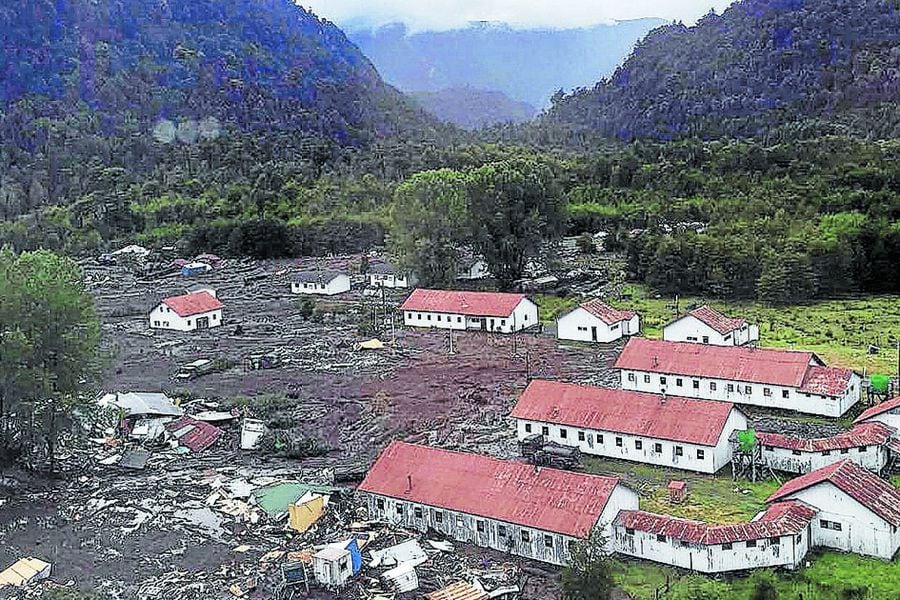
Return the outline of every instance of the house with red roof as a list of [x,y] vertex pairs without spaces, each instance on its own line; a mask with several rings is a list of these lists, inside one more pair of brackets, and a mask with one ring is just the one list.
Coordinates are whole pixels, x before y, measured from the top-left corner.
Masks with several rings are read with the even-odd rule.
[[780,409],[837,418],[844,414],[860,400],[861,378],[850,369],[827,367],[818,356],[810,352],[758,348],[750,346],[721,346],[631,338],[613,366],[621,371],[622,388],[630,390]]
[[710,344],[720,346],[742,346],[759,340],[759,326],[748,323],[745,319],[729,317],[705,305],[691,311],[666,325],[663,330],[663,337],[664,341]]
[[640,318],[636,312],[616,309],[598,299],[593,299],[583,303],[576,308],[557,319],[557,339],[589,342],[610,343],[618,340],[625,336],[640,333]]
[[705,473],[716,473],[731,461],[730,435],[735,431],[748,429],[746,416],[730,402],[715,402],[616,389],[578,385],[553,381],[535,380],[530,382],[510,414],[516,421],[518,440],[540,433],[545,440],[567,446],[576,447],[583,453]]
[[865,410],[854,422],[855,424],[873,422],[879,422],[900,431],[900,396],[873,406]]
[[825,437],[807,438],[775,432],[757,432],[757,440],[761,447],[761,458],[764,464],[775,470],[791,473],[804,474],[845,459],[851,460],[857,464],[875,473],[881,473],[888,464],[892,450],[891,446],[898,442],[896,429],[877,421],[870,421],[857,424],[849,430]]
[[149,321],[151,329],[164,329],[178,331],[192,331],[213,328],[222,325],[224,304],[217,298],[214,290],[202,289],[202,290],[178,296],[165,298],[150,312]]
[[769,498],[769,502],[798,500],[818,509],[819,513],[811,526],[812,545],[891,560],[900,548],[900,491],[890,483],[850,460],[846,459],[788,481]]
[[539,326],[538,306],[523,294],[467,291],[437,290],[417,288],[400,307],[404,323],[407,327],[434,328],[456,330],[476,330],[503,333],[512,333]]
[[476,454],[458,452],[394,441],[380,455],[357,490],[366,497],[370,517],[387,521],[395,525],[424,532],[432,530],[459,541],[557,565],[568,564],[571,544],[586,537],[599,526],[609,538],[612,522],[621,510],[637,510],[639,496],[617,478],[536,467],[522,462],[496,459]]

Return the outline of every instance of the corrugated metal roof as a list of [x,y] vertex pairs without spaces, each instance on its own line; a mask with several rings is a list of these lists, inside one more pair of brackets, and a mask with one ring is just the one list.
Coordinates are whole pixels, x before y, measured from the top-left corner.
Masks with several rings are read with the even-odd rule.
[[869,408],[862,413],[855,419],[854,423],[859,423],[865,421],[874,417],[900,408],[900,396],[884,402]]
[[809,452],[818,452],[866,446],[878,446],[885,445],[896,432],[896,430],[879,422],[858,424],[850,430],[828,437],[809,439],[769,432],[758,432],[757,437],[760,443],[765,445],[779,448]]
[[527,297],[523,294],[517,294],[485,292],[434,290],[420,288],[413,291],[400,308],[402,310],[448,313],[479,317],[482,316],[508,318],[522,300]]
[[305,283],[329,283],[344,274],[341,271],[327,270],[325,271],[306,271],[297,273],[295,278],[298,282]]
[[197,292],[174,297],[165,298],[161,303],[165,304],[181,317],[187,317],[205,313],[224,308],[223,303],[206,291]]
[[837,396],[841,395],[846,391],[853,373],[851,369],[834,367],[810,366],[808,370],[800,391],[816,394],[832,396]]
[[524,463],[500,460],[476,454],[463,453],[394,441],[384,450],[357,490],[375,494],[577,537],[585,537],[596,524],[612,492],[619,483],[619,478],[599,476],[535,467]]
[[746,319],[728,317],[707,305],[705,305],[689,312],[688,315],[696,318],[710,327],[719,333],[725,335],[741,328],[746,323]]
[[515,418],[684,442],[708,446],[715,446],[734,407],[732,403],[707,401],[676,397],[664,398],[660,395],[616,389],[595,387],[535,379],[526,388],[510,415]]
[[636,338],[631,338],[616,362],[615,368],[653,372],[665,374],[716,378],[751,383],[765,383],[799,388],[803,385],[810,363],[817,360],[814,353],[745,347],[729,347]]
[[850,460],[846,459],[791,480],[776,491],[767,501],[773,501],[785,498],[817,484],[829,482],[862,505],[894,526],[900,525],[900,491],[888,482]]
[[609,325],[629,320],[637,314],[633,311],[620,310],[610,306],[599,299],[594,299],[580,305],[580,307],[592,315]]
[[709,525],[703,522],[641,511],[621,511],[615,520],[616,525],[655,535],[661,535],[694,544],[705,545],[729,543],[740,541],[757,540],[799,533],[806,527],[818,511],[806,504],[798,501],[789,501],[771,505],[753,521],[724,525]]
[[165,425],[166,430],[170,432],[178,441],[180,445],[186,447],[194,452],[200,452],[212,446],[219,438],[223,434],[222,430],[209,423],[203,422],[188,416],[182,416],[182,417]]
[[446,587],[425,595],[426,600],[483,600],[489,597],[486,592],[465,581],[461,581],[452,584]]

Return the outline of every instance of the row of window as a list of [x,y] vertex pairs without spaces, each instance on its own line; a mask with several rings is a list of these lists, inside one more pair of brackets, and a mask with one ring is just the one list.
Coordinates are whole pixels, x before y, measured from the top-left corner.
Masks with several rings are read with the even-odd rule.
[[820,522],[820,529],[830,529],[836,531],[842,531],[842,525],[840,522],[830,521],[823,519]]
[[[752,394],[752,385],[741,385],[732,383],[728,383],[725,390],[729,393],[742,393],[748,395]],[[772,389],[768,387],[763,387],[763,395],[766,397],[772,397],[773,393]],[[700,380],[691,380],[693,390],[700,390]],[[675,378],[675,387],[684,387],[684,382],[683,378]],[[709,391],[713,392],[717,391],[717,382],[709,382]],[[629,373],[627,378],[629,382],[636,382],[636,373]],[[659,376],[659,383],[663,386],[667,384],[667,376]],[[644,383],[651,383],[651,375],[644,373],[643,378]],[[789,390],[782,390],[782,398],[789,399]]]
[[[856,448],[859,453],[867,453],[868,447],[864,445]],[[822,456],[828,456],[832,454],[832,450],[825,450],[820,452]],[[849,454],[849,448],[840,448],[840,454]],[[792,450],[792,455],[799,456],[803,453],[799,450]],[[766,451],[772,451],[774,450],[773,446],[766,445],[765,448]]]
[[[559,427],[559,437],[562,439],[568,439],[568,430],[563,427]],[[586,433],[583,431],[577,431],[577,437],[579,442],[583,442],[587,441]],[[653,448],[653,453],[662,453],[663,449],[662,443],[654,443]],[[696,449],[696,456],[698,460],[705,460],[705,451],[702,449]],[[624,439],[619,436],[615,436],[615,447],[624,447]],[[674,450],[675,456],[684,456],[683,447],[675,445]],[[549,437],[550,433],[550,426],[542,426],[541,432],[544,437]],[[634,445],[636,450],[643,450],[643,440],[635,440]],[[600,445],[604,444],[604,434],[596,434],[596,443]],[[532,424],[526,422],[525,427],[525,433],[532,433],[533,429]]]
[[[747,548],[754,548],[758,546],[758,540],[748,540],[744,543]],[[771,538],[768,538],[770,545],[780,545],[781,541],[781,537],[775,537]],[[655,539],[659,542],[668,542],[668,537],[664,534],[657,534]],[[730,550],[734,548],[734,543],[723,543],[721,546],[723,550]],[[679,546],[686,547],[690,546],[689,542],[683,540],[679,540]],[[635,531],[633,528],[626,528],[626,535],[633,535]],[[798,543],[802,540],[802,534],[797,534],[796,538]]]

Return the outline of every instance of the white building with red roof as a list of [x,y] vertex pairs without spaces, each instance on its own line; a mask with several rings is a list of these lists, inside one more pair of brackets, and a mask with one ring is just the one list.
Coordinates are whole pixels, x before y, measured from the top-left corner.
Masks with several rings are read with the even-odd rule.
[[900,490],[849,459],[846,459],[788,481],[770,497],[769,501],[799,500],[818,509],[819,513],[811,526],[812,545],[825,547],[890,560],[900,548]]
[[840,417],[860,400],[861,378],[850,369],[827,367],[815,353],[747,347],[731,347],[631,338],[614,365],[621,371],[622,388],[630,390],[781,409],[831,417]]
[[698,343],[722,346],[741,346],[759,340],[759,326],[748,323],[745,319],[729,317],[705,305],[691,311],[665,326],[663,330],[663,337],[664,341]]
[[897,430],[880,422],[872,421],[857,424],[852,429],[828,437],[808,438],[772,432],[757,432],[757,440],[761,447],[761,457],[764,464],[775,470],[801,474],[825,467],[841,460],[848,459],[865,468],[876,473],[881,473],[890,460],[891,447],[896,441]]
[[538,306],[523,294],[420,289],[415,290],[400,307],[405,325],[409,327],[435,328],[457,330],[477,330],[504,333],[511,333],[531,328],[539,325]]
[[605,534],[610,537],[612,522],[621,510],[637,510],[639,496],[617,478],[535,467],[523,462],[500,460],[481,455],[451,451],[394,441],[383,451],[357,490],[366,496],[370,516],[407,528],[424,532],[432,530],[456,540],[558,565],[567,564],[571,543],[585,538],[597,527],[602,527]]
[[218,299],[213,291],[204,289],[200,291],[163,299],[149,314],[149,324],[152,329],[163,329],[179,331],[190,331],[213,328],[222,325],[224,304]]
[[593,299],[582,304],[578,307],[558,318],[557,323],[557,339],[591,342],[610,343],[620,339],[624,336],[640,333],[640,318],[636,312],[616,309],[598,299]]
[[900,432],[900,396],[868,408],[855,419],[854,423],[879,422],[896,429]]
[[747,429],[747,417],[730,403],[715,402],[645,393],[540,380],[533,380],[521,395],[511,415],[517,421],[517,436],[520,441],[534,434],[542,434],[544,439],[567,446],[578,447],[583,453],[705,473],[715,473],[731,461],[730,435],[735,431]]

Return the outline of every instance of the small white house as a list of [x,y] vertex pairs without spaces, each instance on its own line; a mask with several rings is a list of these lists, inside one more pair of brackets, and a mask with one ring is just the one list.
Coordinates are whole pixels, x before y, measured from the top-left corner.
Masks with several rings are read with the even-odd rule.
[[485,260],[473,255],[464,255],[459,260],[457,264],[457,280],[462,281],[471,281],[484,279],[490,276],[489,268]]
[[353,575],[352,557],[350,550],[334,545],[329,545],[313,555],[312,560],[314,577],[321,585],[332,588],[343,586]]
[[768,501],[799,500],[818,509],[819,513],[811,527],[812,545],[891,560],[900,548],[900,490],[851,460],[847,459],[798,477],[787,482],[770,497]]
[[369,265],[366,274],[368,285],[372,287],[380,287],[392,289],[404,289],[410,287],[412,278],[409,274],[399,272],[391,263],[377,263]]
[[224,306],[213,293],[205,290],[180,296],[165,298],[150,312],[149,321],[151,329],[165,329],[179,331],[192,331],[213,328],[222,325]]
[[745,319],[728,317],[707,306],[702,306],[666,325],[663,331],[663,337],[664,341],[698,343],[722,346],[741,346],[759,340],[759,330],[757,325],[749,324]]
[[351,281],[349,275],[336,271],[308,271],[298,273],[291,285],[291,290],[293,294],[310,295],[317,295],[332,296],[350,291],[351,287]]
[[572,543],[585,538],[598,526],[609,537],[611,524],[620,510],[637,510],[639,496],[617,478],[543,468],[538,469],[519,461],[501,460],[475,454],[457,452],[394,441],[383,451],[357,490],[366,496],[370,518],[385,520],[400,527],[426,532],[431,531],[459,541],[557,565],[568,563]]
[[900,431],[900,396],[871,407],[864,411],[853,423],[879,422]]
[[761,458],[766,465],[775,470],[801,474],[813,471],[845,459],[849,459],[872,472],[880,473],[888,463],[891,451],[889,446],[896,433],[895,429],[877,421],[856,424],[851,430],[827,437],[809,439],[769,432],[757,432],[757,440],[761,447]]
[[539,326],[538,306],[523,294],[517,294],[486,292],[431,290],[419,288],[415,290],[400,307],[405,326],[412,327],[435,328],[457,330],[477,330],[501,333],[512,333]]
[[662,396],[616,389],[577,385],[552,381],[533,380],[521,395],[511,415],[516,420],[517,436],[520,441],[534,434],[541,434],[545,440],[580,449],[582,453],[704,473],[716,473],[731,461],[730,435],[735,431],[748,429],[746,416],[731,404]]
[[557,323],[557,339],[591,342],[609,343],[620,339],[624,336],[640,333],[640,318],[636,312],[617,310],[598,299],[594,299],[582,304],[573,310],[558,318]]

